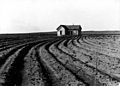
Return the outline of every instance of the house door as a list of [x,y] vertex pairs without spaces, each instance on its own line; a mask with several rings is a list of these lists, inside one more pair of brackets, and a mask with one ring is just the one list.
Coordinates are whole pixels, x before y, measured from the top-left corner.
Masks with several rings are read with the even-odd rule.
[[62,35],[62,31],[60,31],[60,35]]

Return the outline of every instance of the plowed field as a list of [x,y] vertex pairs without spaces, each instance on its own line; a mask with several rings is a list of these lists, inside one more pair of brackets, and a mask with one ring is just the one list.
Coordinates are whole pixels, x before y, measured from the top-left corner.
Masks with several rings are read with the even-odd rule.
[[28,38],[24,36],[23,38],[19,39],[14,39],[10,38],[6,40],[5,38],[0,40],[0,86],[120,86],[120,35],[111,35],[107,34],[109,35],[85,35],[81,36],[63,37],[50,36],[44,37],[28,37]]

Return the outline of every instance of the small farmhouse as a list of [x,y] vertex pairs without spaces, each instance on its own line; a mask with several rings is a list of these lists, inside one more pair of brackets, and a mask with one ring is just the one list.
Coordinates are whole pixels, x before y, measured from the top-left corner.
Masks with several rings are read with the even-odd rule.
[[80,35],[81,33],[82,28],[81,27],[80,25],[60,25],[57,29],[57,36],[71,35]]

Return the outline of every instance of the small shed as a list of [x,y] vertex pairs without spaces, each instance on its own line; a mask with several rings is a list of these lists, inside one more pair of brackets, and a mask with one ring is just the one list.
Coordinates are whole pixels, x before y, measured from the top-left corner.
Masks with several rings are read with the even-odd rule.
[[73,35],[81,35],[81,31],[82,29],[80,25],[60,25],[57,29],[57,36],[61,36],[68,35],[72,36]]

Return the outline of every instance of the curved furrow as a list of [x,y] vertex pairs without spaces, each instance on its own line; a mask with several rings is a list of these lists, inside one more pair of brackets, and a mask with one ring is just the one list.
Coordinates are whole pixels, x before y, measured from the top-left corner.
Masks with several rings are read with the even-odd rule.
[[99,39],[97,40],[96,38],[87,36],[85,37],[86,41],[89,41],[87,42],[95,45],[96,44],[96,46],[101,46],[98,42],[98,44],[95,43],[97,43]]
[[[105,47],[105,46],[103,47],[104,46],[102,46],[98,44],[93,43],[90,41],[89,41],[87,36],[83,38],[82,37],[82,41],[87,44],[90,45],[91,45],[96,48],[98,49],[101,48],[99,49],[104,49],[105,48],[105,49],[108,49],[106,48]],[[89,38],[90,38],[90,37],[89,36]],[[92,39],[91,38],[91,40],[92,40]],[[102,51],[103,50],[101,50],[101,51]]]
[[89,84],[91,83],[86,79],[85,78],[87,77],[84,76],[83,78],[83,75],[78,75],[78,73],[81,68],[75,64],[79,61],[77,59],[73,58],[69,55],[67,54],[66,56],[65,52],[61,51],[60,49],[56,47],[58,43],[59,44],[60,43],[58,42],[54,43],[53,45],[49,46],[50,48],[49,49],[54,58],[55,58],[69,71],[75,76],[78,81],[82,82],[87,86],[93,86]]
[[[92,37],[90,38],[91,37],[86,37],[90,43],[96,44],[98,46],[102,46],[100,42],[99,43],[100,39]],[[91,40],[92,40],[92,41],[91,42]],[[101,40],[101,42],[102,42],[102,41]]]
[[[78,74],[78,71],[79,73],[82,68],[76,64],[79,64],[79,60],[73,58],[68,55],[64,54],[66,53],[60,52],[62,50],[57,50],[59,49],[54,47],[56,46],[51,46],[50,49],[53,54],[54,52],[54,54],[59,61],[63,63],[61,64],[64,64],[67,69],[73,73],[73,75],[74,75],[80,80],[86,84],[87,86],[94,86],[92,85],[91,85],[92,83],[91,81],[91,84],[90,83],[89,81],[91,80],[87,80],[87,77],[83,75]],[[82,74],[85,72],[83,71],[80,73]],[[86,79],[85,80],[85,78],[86,78]]]
[[[44,55],[41,55],[46,53],[43,53],[41,54],[41,52],[39,51],[39,48],[40,48],[40,51],[43,48],[43,46],[45,46],[46,45],[46,43],[43,46],[39,46],[35,49],[36,50],[36,54],[35,54],[38,62],[41,67],[41,72],[42,72],[42,78],[44,81],[45,84],[44,86],[53,86],[53,85],[55,82],[53,81],[53,76],[52,76],[53,75],[52,72],[49,70],[49,67],[48,67],[49,65],[47,65],[48,63],[46,63],[46,61],[44,61],[44,59],[43,59],[44,58]],[[48,42],[47,42],[48,43]],[[43,57],[43,58],[42,57]]]
[[[3,46],[0,46],[0,52],[2,52],[3,50],[9,49],[13,47],[17,47],[18,45],[21,45],[21,44],[26,44],[26,43],[33,42],[34,40],[30,40],[30,39],[16,40],[16,41],[13,40],[13,42],[10,42],[11,44],[7,44],[7,45],[5,45],[5,46],[3,45]],[[0,43],[2,45],[2,43]],[[14,43],[13,43],[14,42]]]
[[79,38],[81,36],[75,36],[73,37],[72,35],[72,37],[68,39],[68,38],[65,40],[64,45],[66,47],[68,47],[69,43],[73,40],[75,40]]
[[[98,52],[98,53],[102,54],[104,54],[102,53],[107,51],[105,50],[101,47],[100,48],[96,47],[96,49],[94,45],[90,45],[83,42],[83,40],[79,39],[75,41],[74,40],[73,45],[79,48],[85,49],[89,51]],[[79,41],[78,42],[78,40],[79,40]]]
[[[106,51],[102,52],[101,52],[97,49],[91,48],[93,49],[89,51],[93,51],[96,52],[97,56],[103,61],[107,63],[109,63],[109,66],[111,64],[112,69],[108,70],[110,71],[114,71],[114,74],[115,73],[119,73],[120,74],[118,71],[120,71],[120,70],[119,66],[120,68],[119,62],[120,64],[120,58],[118,56],[120,55],[112,54],[111,53],[107,51],[105,52]],[[115,75],[119,76],[117,74]],[[102,48],[102,50],[103,50],[103,49]],[[109,53],[106,53],[107,52]],[[105,68],[105,70],[106,70],[106,69]],[[114,69],[115,69],[116,70],[114,70]]]
[[0,59],[2,59],[2,57],[3,57],[9,52],[15,48],[16,47],[11,47],[13,48],[6,49],[2,51],[0,51]]
[[104,47],[106,46],[101,46],[99,47],[94,44],[89,43],[84,37],[82,40],[84,44],[86,44],[92,48],[92,49],[96,51],[96,50],[101,53],[105,54],[116,57],[116,54],[118,59],[120,54],[119,48],[113,48],[110,46]]
[[[76,36],[78,37],[74,37],[70,39],[67,39],[61,42],[57,43],[58,50],[59,49],[63,51],[61,52],[65,52],[64,53],[69,55],[73,57],[77,56],[76,55],[76,52],[73,50],[67,47],[71,44],[72,41],[77,39],[81,36]],[[67,45],[67,46],[66,47],[66,45]]]
[[[94,45],[89,45],[89,44],[84,43],[84,41],[82,40],[83,38],[82,39],[79,39],[73,42],[73,45],[77,46],[77,47],[84,48],[89,50],[97,52],[98,51],[102,53],[102,52],[106,52],[106,50],[104,50],[102,47],[100,47],[99,48],[97,47],[97,49],[96,48],[94,48],[95,46]],[[96,50],[98,50],[96,51]],[[96,49],[96,50],[95,49]]]
[[38,40],[34,41],[21,44],[8,49],[9,50],[5,50],[2,52],[0,52],[0,67],[3,65],[8,58],[8,57],[12,55],[19,49],[24,46],[37,42],[42,42],[46,41],[51,39],[52,38],[48,39],[46,40],[46,39],[38,41],[40,40]]
[[14,47],[23,43],[26,43],[27,41],[27,43],[31,41],[34,41],[30,39],[30,38],[28,39],[16,40],[9,41],[5,41],[5,43],[0,43],[1,47],[0,45],[0,51],[13,47]]
[[76,79],[76,77],[74,77],[72,73],[67,69],[66,69],[62,63],[58,60],[53,55],[49,50],[49,46],[54,45],[52,44],[56,42],[54,41],[52,42],[47,44],[41,48],[40,49],[39,51],[41,52],[40,55],[41,61],[45,63],[47,63],[43,65],[47,68],[45,69],[48,69],[49,73],[48,73],[50,77],[52,80],[51,86],[58,86],[56,85],[61,86],[78,86],[78,85],[80,86],[84,86],[84,84]]
[[60,37],[43,40],[39,40],[28,42],[24,44],[19,45],[16,47],[2,52],[0,60],[0,86],[106,86],[117,86],[120,82],[119,73],[120,69],[119,66],[120,59],[109,57],[107,55],[99,53],[98,51],[93,51],[91,50],[95,47],[90,47],[94,45],[86,44],[84,47],[84,41],[88,40],[86,39],[81,40],[81,42],[78,40],[82,37],[78,37],[74,36],[76,37]]
[[[89,69],[88,71],[92,70],[92,71],[95,69],[95,70],[97,70],[96,73],[98,73],[98,75],[97,76],[100,75],[98,78],[98,79],[100,81],[100,80],[104,80],[101,78],[101,75],[103,77],[104,76],[104,79],[106,79],[106,80],[109,79],[109,81],[108,82],[101,82],[102,83],[110,84],[116,81],[119,81],[119,78],[117,78],[116,76],[111,76],[111,75],[109,75],[103,71],[100,71],[101,70],[95,69],[94,67],[91,66],[89,66],[86,64],[85,65],[87,65],[88,66],[87,69]],[[111,79],[115,79],[116,80],[110,81]],[[67,56],[63,55],[63,58]],[[55,54],[57,53],[54,50]],[[73,68],[75,67],[72,64]],[[92,74],[88,72],[88,74]],[[93,74],[96,72],[94,71]],[[59,57],[59,58],[62,58],[62,57]],[[82,68],[86,70],[85,68]],[[53,49],[55,49],[54,47]],[[77,70],[76,68],[75,70]],[[109,78],[107,78],[108,76]],[[67,60],[70,61],[70,60]],[[72,63],[72,62],[69,62]],[[89,68],[89,67],[91,67]],[[91,68],[93,68],[91,69]],[[96,76],[95,77],[96,78]],[[115,85],[115,83],[114,84]],[[57,56],[58,56],[58,55]],[[84,58],[84,57],[83,58]],[[79,62],[79,61],[78,61]],[[84,64],[84,63],[83,63]],[[72,69],[72,68],[71,68]],[[113,84],[112,84],[113,85]]]
[[17,47],[19,45],[26,43],[25,41],[24,43],[14,44],[9,45],[1,47],[0,48],[0,52],[4,51],[5,50],[15,47]]
[[3,50],[5,51],[1,52],[0,63],[0,67],[3,65],[8,58],[8,57],[12,55],[19,49],[28,44],[30,43],[23,43],[25,44],[18,45],[8,49],[9,50]]
[[[94,59],[94,57],[100,58],[99,59],[97,59],[98,61],[97,62],[99,63],[99,60],[100,62],[105,62],[108,63],[110,67],[111,66],[113,69],[116,69],[116,70],[113,70],[111,69],[111,71],[110,70],[108,70],[109,72],[114,71],[114,73],[116,73],[116,75],[118,76],[117,73],[119,73],[120,69],[119,68],[120,59],[119,58],[113,57],[106,54],[101,53],[96,50],[96,51],[93,51],[85,48],[87,48],[82,46],[83,45],[85,44],[81,42],[81,43],[78,43],[78,41],[74,42],[74,44],[72,45],[73,47],[72,48],[73,50],[80,51],[80,52],[78,52],[79,53],[82,52],[83,54],[86,54],[85,56],[89,57],[91,60]],[[96,62],[96,60],[93,61],[93,62]],[[80,45],[78,46],[78,44]],[[101,60],[103,60],[101,61]],[[110,64],[112,64],[110,65]],[[78,39],[79,40],[79,39]],[[74,46],[73,45],[74,45]],[[76,45],[76,46],[75,46]],[[71,48],[70,48],[71,49]],[[89,62],[89,61],[88,61]],[[104,68],[104,67],[103,67]],[[116,68],[117,68],[117,69]],[[106,70],[106,69],[105,69]]]
[[[31,38],[27,39],[18,40],[14,41],[13,39],[11,43],[10,41],[10,44],[5,45],[5,46],[1,44],[3,43],[0,43],[2,46],[0,46],[0,52],[7,49],[17,46],[22,44],[34,42],[37,40],[37,41],[41,41],[55,38],[57,37],[52,37],[50,38],[46,38],[48,39],[42,38],[38,39],[40,38],[33,38],[35,39]],[[9,43],[9,42],[8,41],[8,43]]]
[[0,52],[1,52],[10,48],[15,47],[14,45],[10,45],[5,47],[0,47]]
[[65,40],[64,41],[64,46],[68,47],[66,46],[68,46],[68,42],[70,42],[71,38],[72,37],[68,38]]
[[119,69],[120,64],[119,66],[120,60],[120,59],[115,57],[107,56],[109,55],[102,54],[96,51],[97,52],[94,52],[85,48],[86,47],[79,47],[73,46],[71,43],[72,48],[69,48],[75,50],[78,54],[75,55],[79,55],[75,57],[79,57],[77,58],[81,59],[79,58],[86,59],[87,64],[92,65],[90,66],[96,67],[96,62],[97,64],[97,68],[108,73],[109,74],[114,76],[119,77],[120,73],[119,74],[120,68]]
[[3,86],[13,86],[18,85],[16,86],[21,86],[22,79],[21,70],[22,70],[24,66],[23,67],[24,61],[23,59],[28,52],[28,50],[29,50],[27,46],[25,46],[18,54],[16,57],[15,55],[14,62],[9,62],[9,65],[6,67],[9,67],[9,69],[5,77],[7,77],[5,79],[5,83],[4,81]]
[[[69,47],[65,47],[64,44],[64,42],[59,45],[58,44],[58,48],[62,50],[63,51],[64,51],[69,54],[73,57],[78,59],[84,62],[85,63],[91,62],[89,61],[93,59],[91,57],[88,53],[87,55],[86,52],[85,52],[80,48],[79,50],[79,47],[73,42],[76,41],[80,38],[82,37],[80,36],[79,35],[77,39],[71,40],[71,41],[68,46]],[[83,49],[84,49],[84,48],[83,47]],[[84,57],[85,57],[85,58],[84,59]]]
[[48,72],[43,65],[45,63],[41,62],[41,61],[39,57],[38,48],[55,39],[51,39],[53,40],[44,41],[44,42],[37,45],[32,48],[24,59],[25,62],[23,72],[22,70],[23,75],[22,86],[51,86],[51,83],[50,85],[51,82],[49,78],[48,80]]
[[[110,55],[99,52],[99,49],[94,50],[94,47],[90,46],[88,47],[90,48],[86,48],[89,46],[86,47],[85,45],[84,47],[85,43],[83,41],[79,42],[75,40],[76,41],[72,42],[71,46],[72,46],[75,51],[76,47],[78,49],[80,50],[78,51],[81,51],[87,54],[93,56],[91,55],[95,54],[99,55],[103,57],[108,57],[111,61],[113,59],[115,61],[116,64],[116,60],[118,60],[117,64],[119,64],[119,58],[110,56]],[[113,58],[111,59],[109,58]],[[93,44],[93,46],[94,46],[94,45]],[[85,51],[82,51],[83,50]],[[74,49],[74,48],[75,48],[75,49]]]
[[11,48],[13,49],[9,51],[2,55],[2,57],[0,59],[0,67],[4,64],[9,57],[9,56],[13,55],[16,51],[24,46],[25,45],[21,45],[19,46],[18,46],[14,48]]
[[[9,57],[1,67],[0,70],[0,84],[1,86],[5,83],[7,82],[4,80],[6,80],[6,76],[9,70],[12,66],[12,64],[15,60],[15,59],[18,54],[22,49],[23,47],[19,49],[14,53],[14,54]],[[6,86],[7,86],[7,85],[6,84]]]
[[[92,50],[92,48],[94,49],[94,45],[93,44],[89,44],[89,43],[84,42],[84,40],[83,41],[84,37],[80,38],[79,41],[78,40],[76,42],[78,44],[78,46],[84,47],[84,48],[87,48],[88,50]],[[72,43],[75,45],[75,42]],[[91,48],[91,47],[93,47]],[[82,45],[82,46],[81,45]]]
[[[85,37],[83,41],[88,42],[86,43],[93,44],[95,46],[99,46],[103,48],[105,48],[112,51],[113,52],[117,51],[118,53],[119,49],[118,46],[120,45],[115,43],[120,43],[116,41],[119,39],[117,37],[116,40],[114,36],[114,38],[102,38],[101,40],[98,38],[94,39],[94,37],[91,37],[91,38],[87,36],[86,39]],[[115,49],[114,50],[114,48],[115,48]],[[116,49],[117,49],[117,50],[116,51]]]
[[[69,54],[69,55],[82,61],[86,63],[90,61],[92,58],[88,57],[87,56],[85,53],[83,53],[77,49],[75,50],[71,48],[73,47],[68,47],[64,46],[64,43],[67,41],[64,41],[59,44],[58,45],[58,49],[62,50],[62,52],[66,53],[64,54]],[[70,41],[68,46],[72,46],[71,45],[72,42],[70,44]],[[85,57],[87,58],[83,58],[83,56]],[[70,40],[72,41],[73,41],[74,40]]]
[[61,65],[59,65],[57,61],[49,54],[45,48],[46,46],[47,45],[52,42],[56,42],[54,41],[56,40],[49,42],[41,47],[39,48],[38,49],[38,54],[37,52],[38,56],[38,60],[39,62],[42,66],[44,72],[43,72],[45,76],[47,79],[46,80],[48,84],[48,86],[65,86],[60,82],[59,77],[61,77],[57,74],[61,71],[59,70],[63,70],[61,69]]
[[76,52],[75,54],[74,50],[72,50],[65,46],[65,42],[67,45],[69,41],[70,44],[70,40],[68,41],[65,40],[63,41],[62,42],[58,44],[58,48],[60,49],[65,53],[70,55],[74,57],[75,55],[76,57]]
[[[76,35],[75,37],[71,37],[61,41],[57,42],[57,46],[60,47],[61,50],[59,51],[63,50],[61,51],[68,55],[74,55],[75,53],[75,52],[71,50],[67,50],[67,51],[65,50],[69,48],[67,48],[73,39],[76,39]],[[58,49],[59,49],[59,48],[58,47]],[[65,48],[66,49],[64,49],[64,48]]]
[[40,43],[40,41],[36,41],[36,42],[29,43],[26,45],[24,45],[24,47],[20,49],[20,52],[19,49],[15,51],[14,51],[13,55],[9,56],[8,57],[8,58],[4,64],[1,69],[1,76],[4,76],[4,82],[0,84],[2,84],[2,86],[13,86],[18,85],[16,86],[21,86],[22,80],[22,75],[21,71],[23,70],[24,66],[24,59],[25,57],[28,53],[31,48],[36,45]]
[[[54,45],[56,45],[57,49],[63,53],[69,56],[75,56],[76,54],[74,50],[71,50],[67,48],[71,42],[71,41],[77,39],[75,38],[79,38],[76,36],[74,37],[70,37],[68,40],[68,38],[64,40],[64,39],[60,41],[55,43]],[[67,45],[67,46],[66,47],[66,45]],[[60,48],[59,49],[59,47],[60,47]],[[64,48],[65,48],[65,49],[64,50]],[[67,50],[66,51],[66,49],[67,49]]]
[[[89,39],[88,39],[89,41],[93,42],[100,45],[102,44],[106,44],[107,43],[107,45],[111,45],[111,43],[113,43],[113,42],[116,43],[115,45],[117,45],[117,44],[119,41],[116,40],[119,40],[119,37],[112,35],[111,36],[110,35],[109,36],[107,34],[106,37],[102,37],[101,39],[100,37],[96,37],[96,38],[95,37],[91,37],[92,39],[91,40],[89,40],[91,38],[89,37]],[[95,39],[93,40],[93,38]],[[107,36],[108,36],[108,37]],[[110,37],[109,36],[110,36]],[[92,40],[92,41],[91,40]],[[117,42],[116,41],[117,41]],[[119,45],[119,44],[118,45]]]
[[[105,43],[103,44],[108,44],[108,46],[106,48],[109,52],[115,54],[119,54],[120,53],[119,48],[120,45],[118,41],[116,41],[120,39],[115,38],[111,38],[104,40],[106,39],[102,38],[103,41],[99,42],[101,40],[97,39],[96,38],[97,43],[93,43],[94,45],[98,45],[103,47],[105,50],[105,46],[100,45],[102,44]],[[89,40],[90,42],[91,44],[93,40],[92,39],[90,40],[88,39],[85,41]]]
[[[108,55],[113,57],[119,58],[119,48],[112,48],[111,46],[108,46],[109,47],[101,46],[99,44],[94,44],[95,43],[89,42],[86,38],[88,38],[88,37],[84,37],[78,41],[80,41],[78,45],[81,44],[84,45],[86,48],[89,48],[89,50],[96,51],[102,54]],[[103,41],[107,43],[107,41]],[[96,40],[99,40],[99,39],[96,39]],[[114,45],[116,45],[115,43]],[[104,39],[102,38],[102,39]],[[92,41],[92,39],[91,40]],[[90,37],[89,37],[90,38]],[[118,46],[117,46],[118,47]]]
[[43,67],[42,64],[39,63],[38,55],[36,54],[38,54],[36,50],[37,47],[39,46],[39,47],[45,44],[47,41],[46,42],[40,43],[37,45],[33,47],[32,48],[25,57],[24,60],[24,69],[22,71],[22,85],[20,86],[48,86],[47,79],[44,73],[45,72]]
[[[96,53],[98,57],[102,58],[102,57],[104,57],[104,60],[106,58],[106,59],[109,59],[105,61],[108,61],[109,60],[111,64],[112,63],[113,64],[119,65],[120,59],[115,56],[108,55],[109,54],[101,53],[99,49],[94,50],[94,48],[91,48],[89,47],[88,49],[87,47],[84,46],[84,43],[82,43],[82,40],[81,43],[79,43],[77,41],[73,43],[76,44],[77,47],[73,46],[73,48],[76,48],[74,50],[77,48],[77,49],[79,49],[79,51],[81,51],[87,54],[87,55],[94,56]],[[105,52],[105,51],[104,52]],[[111,60],[111,61],[110,60]]]

